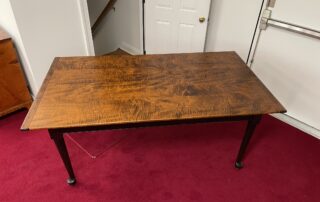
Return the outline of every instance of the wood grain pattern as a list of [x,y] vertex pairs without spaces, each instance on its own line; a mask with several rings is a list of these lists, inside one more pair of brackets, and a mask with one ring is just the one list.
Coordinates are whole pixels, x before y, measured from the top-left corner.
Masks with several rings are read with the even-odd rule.
[[7,114],[19,109],[24,108],[30,108],[32,101],[31,97],[27,88],[26,82],[20,66],[16,52],[11,39],[4,31],[0,29],[0,117]]
[[235,52],[220,52],[218,53],[201,53],[133,56],[119,55],[95,57],[80,57],[56,58],[37,98],[23,124],[21,129],[50,129],[137,123],[146,122],[158,122],[172,120],[194,120],[207,118],[246,116],[285,112],[284,108],[274,97],[245,64]]

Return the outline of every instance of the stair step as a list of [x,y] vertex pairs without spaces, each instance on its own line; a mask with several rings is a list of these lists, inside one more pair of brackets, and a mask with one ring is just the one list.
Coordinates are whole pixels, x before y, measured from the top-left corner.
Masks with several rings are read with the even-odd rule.
[[106,55],[132,55],[123,50],[119,48],[118,49],[112,52],[105,54]]

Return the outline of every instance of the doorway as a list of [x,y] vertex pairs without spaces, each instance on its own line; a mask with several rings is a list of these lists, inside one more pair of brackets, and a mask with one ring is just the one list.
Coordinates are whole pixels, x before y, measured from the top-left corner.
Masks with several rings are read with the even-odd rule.
[[205,48],[206,37],[211,0],[204,0],[200,1],[192,0],[147,0],[144,5],[144,16],[145,50],[147,54],[174,53],[199,52],[203,52]]
[[[198,1],[194,0],[133,0],[129,1],[123,0],[87,0],[91,27],[94,27],[92,35],[96,55],[103,55],[113,51],[119,48],[133,55],[146,53],[147,54],[173,53],[192,52],[203,52],[205,48],[207,29],[211,0]],[[98,18],[111,1],[112,5],[108,10],[102,19]]]

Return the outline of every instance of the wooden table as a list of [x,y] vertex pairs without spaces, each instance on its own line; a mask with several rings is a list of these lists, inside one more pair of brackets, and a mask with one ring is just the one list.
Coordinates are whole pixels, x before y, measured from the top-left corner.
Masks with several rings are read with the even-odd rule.
[[256,126],[261,119],[261,115],[273,113],[285,113],[285,109],[246,65],[235,52],[220,52],[216,53],[203,53],[133,56],[124,56],[118,55],[112,56],[55,58],[44,82],[22,126],[21,130],[48,129],[50,136],[55,143],[69,175],[67,182],[74,185],[76,180],[63,137],[63,133],[86,131],[167,125],[219,121],[233,121],[246,120],[248,123],[236,161],[235,166],[241,169],[243,155]]

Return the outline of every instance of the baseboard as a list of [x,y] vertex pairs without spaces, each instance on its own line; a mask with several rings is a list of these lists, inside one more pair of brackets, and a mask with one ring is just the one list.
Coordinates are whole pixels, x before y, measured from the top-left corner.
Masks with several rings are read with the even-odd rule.
[[314,137],[318,139],[320,139],[320,130],[317,129],[298,120],[288,115],[284,114],[273,114],[272,116],[294,127],[304,132],[309,134]]
[[127,42],[122,42],[120,46],[121,49],[129,53],[130,54],[135,55],[139,55],[143,54],[143,51],[126,43]]

